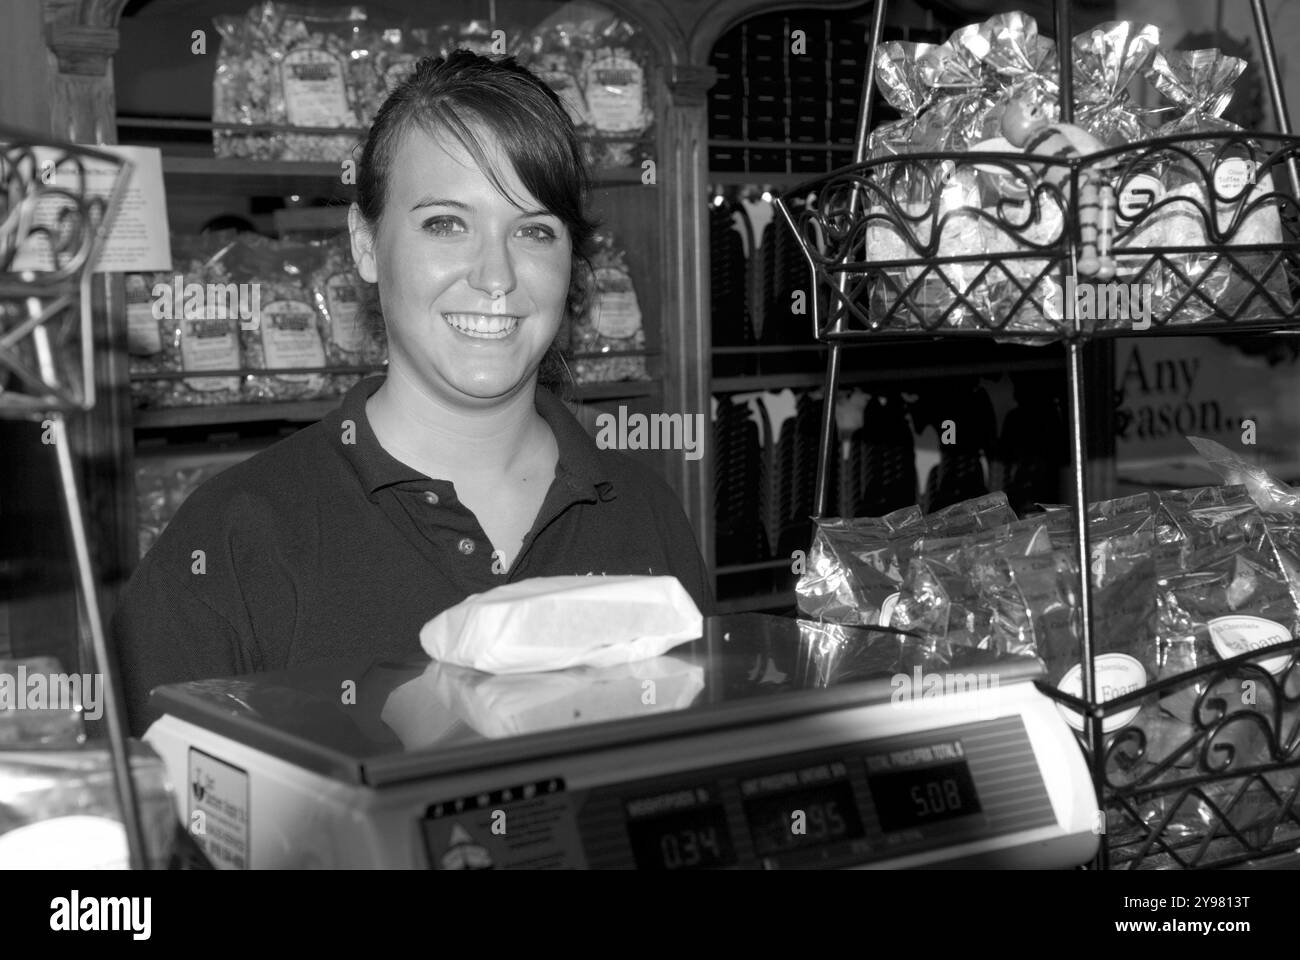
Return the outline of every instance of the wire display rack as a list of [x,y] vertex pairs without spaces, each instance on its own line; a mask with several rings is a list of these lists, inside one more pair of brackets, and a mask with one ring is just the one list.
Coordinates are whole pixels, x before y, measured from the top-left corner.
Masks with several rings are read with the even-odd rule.
[[[1079,157],[980,152],[927,152],[867,159],[873,86],[887,3],[877,0],[874,11],[853,163],[794,188],[775,201],[781,217],[802,246],[814,284],[810,313],[814,337],[828,344],[826,396],[836,395],[844,346],[902,338],[989,338],[1024,343],[1065,342],[1073,487],[1073,570],[1091,571],[1083,348],[1089,339],[1135,335],[1201,335],[1273,331],[1300,326],[1300,138],[1291,136],[1272,37],[1262,0],[1251,0],[1261,55],[1280,134],[1231,131],[1162,137]],[[1092,576],[1080,575],[1077,584],[1079,697],[1040,681],[1039,689],[1075,713],[1105,824],[1095,867],[1133,869],[1222,867],[1300,850],[1300,641],[1295,638],[1231,658],[1211,661],[1112,698],[1099,697],[1097,658],[1106,647],[1096,636]],[[1107,290],[1144,290],[1150,307],[1139,320],[1132,311],[1079,309],[1080,203],[1083,186],[1104,177],[1119,197],[1153,170],[1173,171],[1176,188],[1115,210],[1113,249],[1116,273]],[[1053,0],[1061,122],[1073,122],[1072,39],[1068,0]],[[821,429],[815,516],[825,516],[830,468],[837,444],[834,405],[827,403]],[[1177,722],[1164,722],[1170,704],[1179,705]]]
[[114,661],[108,648],[88,541],[84,499],[79,490],[67,419],[95,406],[92,276],[108,230],[125,193],[132,165],[115,154],[0,127],[0,418],[30,420],[43,424],[42,446],[56,458],[60,498],[75,566],[80,624],[91,645],[81,656],[96,665],[99,675],[115,793],[121,810],[130,864],[138,869],[147,865],[140,815],[128,754],[125,719]]

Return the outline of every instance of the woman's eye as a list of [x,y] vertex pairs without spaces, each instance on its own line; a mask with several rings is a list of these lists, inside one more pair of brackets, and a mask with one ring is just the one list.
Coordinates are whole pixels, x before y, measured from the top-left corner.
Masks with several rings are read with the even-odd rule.
[[553,242],[556,238],[556,233],[549,227],[543,224],[532,224],[522,228],[521,233],[530,238],[544,242]]
[[425,231],[436,236],[448,235],[463,230],[463,225],[459,218],[448,216],[438,216],[425,221],[422,227]]

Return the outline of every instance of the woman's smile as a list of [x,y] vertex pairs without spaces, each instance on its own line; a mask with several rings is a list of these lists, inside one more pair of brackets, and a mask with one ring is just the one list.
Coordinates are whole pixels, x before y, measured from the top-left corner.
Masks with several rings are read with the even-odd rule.
[[443,319],[458,332],[468,337],[479,339],[505,339],[510,337],[519,329],[521,317],[515,315],[503,314],[461,313],[453,313],[443,312]]

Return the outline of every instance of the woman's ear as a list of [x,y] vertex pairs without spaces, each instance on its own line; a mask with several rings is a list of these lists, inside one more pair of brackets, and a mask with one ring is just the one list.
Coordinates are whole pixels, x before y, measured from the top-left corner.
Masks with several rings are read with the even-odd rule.
[[365,281],[371,283],[377,283],[377,271],[374,250],[374,238],[372,230],[361,213],[357,204],[353,203],[349,209],[348,222],[352,253],[360,277]]

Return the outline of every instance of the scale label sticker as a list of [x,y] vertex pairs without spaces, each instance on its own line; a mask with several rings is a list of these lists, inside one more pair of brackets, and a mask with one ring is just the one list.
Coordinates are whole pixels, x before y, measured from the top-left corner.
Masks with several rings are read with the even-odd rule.
[[443,870],[515,869],[575,869],[585,866],[581,845],[577,832],[572,801],[562,779],[554,778],[430,804],[421,825],[431,868]]
[[190,748],[188,756],[188,806],[187,827],[197,844],[216,867],[228,869],[247,869],[249,853],[249,777],[246,771],[195,748]]
[[931,744],[872,755],[866,757],[868,772],[876,772],[894,770],[964,759],[965,755],[960,741],[951,741]]

